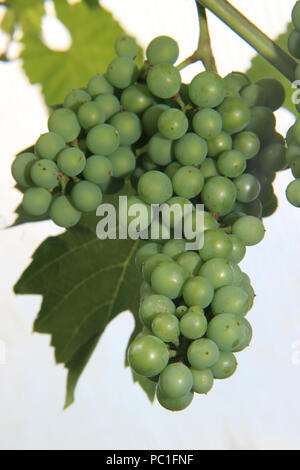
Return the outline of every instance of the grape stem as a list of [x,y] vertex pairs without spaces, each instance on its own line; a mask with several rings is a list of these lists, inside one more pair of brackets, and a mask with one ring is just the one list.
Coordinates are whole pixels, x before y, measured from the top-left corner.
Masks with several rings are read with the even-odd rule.
[[197,48],[194,53],[182,62],[176,67],[179,70],[181,70],[187,66],[201,60],[206,70],[211,71],[217,72],[216,64],[212,49],[207,19],[206,12],[205,8],[196,1],[197,11],[198,11],[199,25],[200,30],[199,35],[199,39]]
[[208,9],[234,31],[276,68],[289,80],[293,82],[295,78],[295,71],[297,63],[294,59],[275,43],[265,34],[235,8],[226,0],[195,0],[198,2],[204,7]]

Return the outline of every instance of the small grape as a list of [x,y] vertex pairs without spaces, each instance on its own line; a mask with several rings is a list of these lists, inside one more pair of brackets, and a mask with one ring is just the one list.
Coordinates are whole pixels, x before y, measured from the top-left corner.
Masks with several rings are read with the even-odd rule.
[[186,305],[179,305],[176,309],[175,313],[176,317],[180,319],[183,315],[187,312],[188,308]]
[[100,106],[104,113],[105,121],[109,119],[115,114],[119,112],[120,112],[120,103],[118,99],[115,95],[108,93],[104,93],[106,94],[102,94],[95,97],[94,102]]
[[138,46],[136,41],[135,38],[125,34],[119,36],[115,42],[115,50],[118,56],[123,56],[133,58],[135,58],[138,52]]
[[71,110],[67,108],[61,108],[52,112],[48,120],[48,125],[49,131],[53,132],[63,137],[66,142],[71,142],[75,140],[78,136],[80,132],[80,126],[76,114]]
[[300,59],[300,31],[296,30],[294,30],[289,34],[288,41],[288,49],[289,51],[295,58]]
[[156,65],[161,63],[165,63],[174,64],[178,58],[179,50],[177,42],[173,39],[167,36],[160,36],[153,39],[149,44],[146,51],[146,55],[148,60],[152,65]]
[[259,139],[255,133],[251,132],[245,131],[238,134],[234,137],[233,144],[233,148],[241,152],[247,160],[252,158],[256,156],[260,149],[261,144]]
[[160,253],[162,248],[161,249],[161,244],[148,242],[140,248],[139,249],[136,254],[135,258],[135,262],[137,269],[141,270],[143,265],[150,256]]
[[200,256],[204,261],[208,261],[209,259],[216,258],[220,258],[227,259],[231,255],[232,249],[232,245],[231,241],[229,237],[225,232],[218,230],[207,230],[204,234],[204,242],[203,246],[199,251]]
[[160,375],[158,387],[164,395],[174,399],[182,397],[186,395],[191,389],[193,385],[193,378],[192,374],[190,370],[186,365],[179,363],[174,363],[168,365],[163,371]]
[[104,194],[116,194],[120,192],[124,185],[124,178],[110,178],[107,182],[103,183],[100,183],[99,185],[101,189]]
[[253,334],[251,325],[250,324],[246,318],[241,318],[242,324],[242,332],[240,341],[238,346],[234,348],[232,352],[240,352],[247,348],[249,345],[252,339],[252,334]]
[[207,322],[206,318],[202,309],[200,309],[200,314],[198,311],[194,311],[191,307],[180,319],[180,331],[183,336],[189,339],[195,340],[202,337],[206,333],[207,327]]
[[210,369],[206,369],[202,370],[191,369],[191,370],[193,377],[193,391],[200,394],[206,394],[212,389],[214,380],[213,375]]
[[89,181],[96,184],[106,183],[110,180],[112,173],[113,168],[112,163],[110,159],[106,157],[97,155],[93,155],[87,158],[85,167],[83,173],[84,178]]
[[189,86],[189,97],[194,104],[200,107],[207,108],[213,108],[221,104],[225,97],[226,91],[225,84],[221,77],[220,77],[214,72],[205,71],[200,73],[194,77]]
[[286,167],[286,150],[284,145],[278,144],[270,144],[262,150],[258,157],[259,163],[262,168],[267,171],[276,172],[281,170]]
[[112,85],[107,80],[104,75],[100,74],[97,74],[91,78],[88,83],[87,88],[88,93],[94,98],[95,97],[101,94],[113,94],[114,90]]
[[172,195],[173,191],[172,184],[168,176],[163,173],[159,171],[150,171],[144,174],[143,174],[139,181],[138,186],[138,193],[142,200],[149,204],[161,204],[169,199]]
[[147,78],[147,84],[150,91],[154,96],[165,99],[170,98],[174,96],[179,92],[181,84],[181,77],[179,71],[174,67],[170,64],[166,63],[161,63],[156,65],[155,65],[148,71]]
[[211,157],[215,158],[216,157],[223,152],[227,150],[231,150],[232,148],[232,137],[227,133],[223,131],[221,131],[215,138],[208,140],[207,144],[208,146],[208,156]]
[[204,161],[207,154],[208,149],[206,141],[195,133],[191,132],[186,134],[177,141],[174,146],[174,151],[176,159],[183,165],[193,165],[198,166]]
[[226,96],[234,97],[235,96],[239,96],[239,94],[246,86],[250,84],[250,81],[246,74],[239,72],[232,72],[230,73],[224,77],[224,81],[226,88]]
[[111,125],[107,124],[100,124],[90,129],[87,135],[87,145],[90,151],[98,155],[102,155],[106,156],[114,152],[118,147],[120,142],[120,138],[119,133],[116,128]]
[[151,284],[152,288],[156,294],[164,295],[172,299],[178,298],[181,294],[184,283],[186,279],[187,275],[185,271],[181,266],[174,262],[165,262],[160,264],[153,269],[151,276]]
[[195,114],[192,121],[193,129],[198,135],[204,139],[209,140],[217,137],[220,133],[222,129],[222,118],[220,114],[216,110],[207,108],[208,109],[202,109]]
[[204,224],[203,228],[204,232],[208,230],[217,230],[219,227],[219,225],[214,215],[206,211],[204,211]]
[[192,401],[193,399],[194,394],[192,392],[188,392],[187,394],[182,397],[178,398],[171,398],[166,396],[161,393],[159,386],[157,389],[157,399],[161,406],[170,411],[181,411],[188,407]]
[[61,195],[54,199],[50,207],[50,217],[56,225],[58,225],[62,227],[69,228],[75,225],[79,222],[82,213],[78,211],[73,205],[69,197]]
[[142,134],[142,130],[141,121],[135,113],[124,111],[114,115],[110,120],[110,124],[116,129],[119,134],[120,144],[125,146],[130,145],[138,141]]
[[160,115],[166,110],[170,107],[164,104],[156,104],[152,106],[146,109],[146,110],[143,114],[142,118],[142,122],[144,133],[149,137],[150,137],[159,131],[157,125]]
[[161,133],[155,133],[150,139],[148,143],[148,153],[151,160],[153,162],[157,165],[165,166],[171,163],[173,159],[173,142],[160,134]]
[[236,188],[233,182],[226,178],[222,176],[215,176],[206,181],[203,189],[201,194],[202,200],[206,207],[208,209],[222,216],[228,214],[231,210],[234,204],[236,198],[237,192]]
[[213,298],[214,294],[214,290],[213,286],[209,280],[203,277],[199,276],[195,276],[187,280],[183,288],[183,296],[185,303],[189,306],[198,305],[202,307],[202,308],[206,308],[211,302]]
[[240,263],[244,257],[246,253],[246,248],[244,242],[236,236],[231,234],[228,235],[232,244],[232,250],[228,258],[228,260],[233,262],[234,263]]
[[218,289],[215,293],[214,298],[212,302],[212,312],[216,315],[222,314],[228,312],[239,315],[245,315],[248,311],[248,302],[249,300],[248,295],[241,287],[235,286],[231,286],[227,285]]
[[110,63],[108,67],[106,76],[111,85],[117,88],[123,89],[128,87],[135,82],[138,76],[138,69],[136,64],[132,58],[128,57],[121,56],[116,58]]
[[230,264],[227,260],[220,258],[212,258],[204,263],[201,267],[199,271],[199,275],[204,277],[210,280],[215,289],[228,285],[232,284],[234,275],[233,270]]
[[178,196],[183,197],[188,199],[192,199],[198,195],[199,195],[204,185],[204,177],[200,170],[192,166],[184,166],[178,170],[172,178],[172,182],[174,191]]
[[219,359],[215,365],[211,367],[211,370],[215,379],[224,379],[228,378],[232,376],[236,370],[237,366],[237,362],[235,357],[233,353],[231,352],[221,352],[220,355]]
[[80,124],[83,129],[88,130],[98,124],[104,123],[105,117],[104,111],[102,109],[96,102],[89,102],[82,104],[78,110],[77,114],[78,120]]
[[95,211],[97,207],[101,204],[102,200],[102,192],[99,186],[91,182],[87,181],[80,181],[74,186],[71,192],[71,198],[74,205],[77,209],[83,212]]
[[200,257],[197,253],[192,251],[188,251],[188,252],[181,253],[176,260],[179,265],[181,266],[188,272],[189,276],[195,275],[199,270],[201,266],[202,262],[201,258]]
[[74,177],[81,173],[84,169],[86,164],[86,159],[84,153],[79,149],[74,147],[72,148],[69,147],[59,153],[57,160],[57,164],[60,170],[67,176]]
[[238,219],[232,226],[232,233],[242,240],[247,246],[251,246],[255,245],[259,243],[263,240],[265,233],[265,229],[263,223],[258,218],[251,216],[245,216]]
[[266,103],[266,97],[264,89],[256,83],[254,83],[247,86],[241,91],[240,96],[245,100],[249,107],[260,106],[264,106]]
[[249,107],[245,101],[241,98],[226,98],[223,103],[219,106],[218,110],[222,117],[223,121],[223,130],[231,134],[239,132],[246,128],[250,121],[251,117],[251,111]]
[[286,195],[289,202],[296,207],[300,207],[300,178],[297,178],[289,184],[286,191]]
[[215,176],[217,176],[220,174],[219,173],[216,166],[215,160],[207,157],[201,165],[201,171],[203,175],[206,180]]
[[143,275],[146,282],[150,283],[151,281],[151,276],[153,271],[155,267],[165,262],[170,262],[174,261],[168,256],[162,253],[157,253],[159,254],[155,254],[152,256],[148,257],[143,266]]
[[136,83],[136,84],[130,86],[123,91],[121,97],[121,103],[122,107],[125,111],[129,111],[138,114],[142,113],[153,104],[154,100],[146,85]]
[[222,352],[232,352],[236,350],[242,343],[245,339],[245,334],[244,327],[243,318],[237,315],[229,313],[226,313],[215,316],[208,324],[207,337],[215,343]]
[[249,121],[245,130],[252,132],[257,135],[260,139],[264,140],[274,133],[275,128],[276,124],[276,120],[274,115],[272,111],[268,108],[264,106],[257,106],[251,109],[251,117]]
[[179,328],[179,324],[178,320],[175,315],[167,313],[158,313],[154,318],[152,322],[152,331],[155,336],[159,338],[163,341],[167,343],[172,342],[170,343],[177,344],[178,342],[178,338],[180,333]]
[[34,216],[40,216],[46,213],[49,208],[52,198],[51,194],[47,190],[43,188],[39,188],[33,187],[34,188],[29,188],[25,191],[22,203],[24,210],[28,213]]
[[245,173],[237,177],[234,181],[237,191],[237,200],[243,203],[248,203],[254,201],[258,196],[260,192],[261,188],[260,182],[256,177],[249,173]]
[[246,215],[250,215],[260,218],[262,217],[263,207],[263,206],[260,200],[258,199],[256,199],[251,202],[247,203],[242,203],[241,205],[241,209],[245,214]]
[[107,157],[112,164],[113,172],[114,177],[124,177],[128,175],[133,172],[136,166],[136,159],[134,154],[129,147],[121,146]]
[[140,306],[139,312],[139,316],[143,324],[149,328],[151,328],[152,323],[156,315],[161,313],[174,315],[175,311],[175,305],[171,299],[163,295],[158,295],[154,294],[149,296],[143,300]]
[[246,167],[246,161],[244,155],[240,151],[236,150],[229,150],[224,152],[218,157],[217,164],[217,169],[221,174],[230,178],[238,177],[240,175],[245,171]]
[[65,142],[63,138],[59,135],[53,132],[49,132],[40,136],[35,145],[35,151],[37,155],[41,158],[45,158],[51,160],[55,160],[58,154],[61,150],[65,148]]
[[285,90],[281,82],[273,78],[263,78],[256,82],[263,90],[265,97],[265,106],[269,107],[273,111],[275,111],[282,107],[285,100]]
[[63,106],[72,110],[76,112],[82,104],[91,101],[91,97],[87,91],[81,88],[77,89],[75,89],[70,92],[65,98]]
[[152,377],[157,375],[162,372],[167,365],[169,359],[168,348],[160,339],[150,335],[146,335],[135,339],[131,344],[128,350],[128,360],[131,367],[137,374],[148,377]]
[[187,353],[188,360],[192,368],[198,370],[203,370],[207,369],[211,367],[218,361],[220,354],[217,344],[213,341],[207,338],[201,338],[192,342],[188,348]]
[[33,164],[37,159],[36,155],[30,152],[25,152],[18,155],[14,161],[11,168],[12,175],[16,181],[18,183],[22,186],[27,187],[31,185],[32,183],[30,174],[31,168]]
[[176,109],[168,109],[161,114],[158,120],[158,130],[164,137],[172,140],[176,140],[181,138],[187,132],[188,126],[188,120],[184,112],[180,110]]
[[58,182],[58,169],[56,165],[53,161],[46,159],[40,159],[35,162],[31,167],[30,174],[31,179],[35,185],[46,189],[50,189],[54,187]]
[[163,247],[162,252],[167,255],[176,260],[178,256],[185,251],[185,240],[181,239],[172,239],[167,241]]

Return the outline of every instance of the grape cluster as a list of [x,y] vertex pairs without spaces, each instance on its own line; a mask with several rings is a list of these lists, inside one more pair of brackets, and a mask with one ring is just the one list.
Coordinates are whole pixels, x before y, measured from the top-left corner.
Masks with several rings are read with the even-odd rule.
[[[290,166],[294,180],[287,186],[286,195],[289,202],[296,207],[300,208],[300,117],[298,117],[295,123],[289,130],[286,137],[287,146],[288,146],[286,154],[286,163],[289,168]],[[295,29],[289,34],[288,47],[291,54],[298,59],[300,59],[300,4],[298,1],[294,7],[292,13],[292,21]],[[300,80],[300,64],[298,64],[295,73],[295,80]],[[300,112],[300,104],[296,104],[297,111]]]

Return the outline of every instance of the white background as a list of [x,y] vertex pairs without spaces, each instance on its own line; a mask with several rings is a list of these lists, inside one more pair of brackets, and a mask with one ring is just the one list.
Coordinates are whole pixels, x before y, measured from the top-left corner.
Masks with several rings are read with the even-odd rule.
[[[50,222],[28,225],[1,231],[0,340],[5,343],[6,357],[0,356],[0,449],[7,449],[255,449],[300,449],[300,424],[299,391],[300,383],[299,254],[299,211],[286,203],[284,191],[291,178],[289,171],[277,177],[275,185],[281,206],[272,218],[266,220],[267,235],[259,246],[249,249],[242,268],[250,275],[257,293],[256,303],[249,316],[254,329],[254,338],[250,348],[239,355],[239,369],[232,379],[218,383],[207,397],[198,396],[185,412],[172,414],[155,405],[151,406],[141,389],[132,383],[130,371],[123,368],[124,350],[134,322],[128,312],[121,315],[109,325],[78,386],[75,404],[66,411],[62,411],[66,378],[66,371],[60,366],[55,366],[53,350],[49,346],[49,337],[31,333],[33,320],[40,306],[40,297],[14,296],[12,287],[25,267],[29,264],[31,254],[46,237],[61,231]],[[18,62],[0,65],[0,139],[1,143],[0,202],[1,224],[3,228],[13,221],[13,211],[20,200],[20,194],[14,190],[10,167],[14,154],[32,143],[46,129],[47,111],[38,86],[31,87]],[[102,2],[144,46],[156,35],[169,34],[179,41],[182,60],[192,52],[197,42],[198,30],[194,0],[104,0]],[[209,19],[220,73],[225,74],[233,70],[246,70],[254,53],[252,49],[210,14]],[[272,37],[283,31],[295,0],[234,0],[234,4]],[[47,41],[56,38],[55,47],[63,47],[64,35],[51,19],[45,22]],[[293,120],[286,110],[277,113],[279,131],[285,132]],[[186,80],[202,69],[199,64],[183,72]]]

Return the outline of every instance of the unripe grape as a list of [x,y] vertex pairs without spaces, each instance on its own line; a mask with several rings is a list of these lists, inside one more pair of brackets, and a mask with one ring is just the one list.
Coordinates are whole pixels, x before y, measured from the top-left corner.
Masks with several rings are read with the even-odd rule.
[[87,91],[81,88],[73,90],[65,97],[65,98],[63,106],[72,110],[76,112],[82,104],[91,101],[91,97]]
[[214,378],[212,373],[210,369],[201,370],[191,369],[191,370],[193,377],[193,391],[200,394],[206,394],[211,390],[213,386]]
[[157,399],[161,406],[170,411],[181,411],[188,407],[192,401],[194,396],[193,392],[189,392],[185,395],[179,398],[171,398],[164,395],[161,391],[159,387],[157,387]]
[[198,311],[194,311],[191,307],[182,317],[180,320],[180,331],[183,336],[189,339],[193,339],[194,340],[202,337],[206,333],[207,327],[207,321],[203,311],[201,308],[200,313]]
[[112,163],[110,159],[106,157],[98,155],[93,155],[87,158],[85,167],[83,173],[84,178],[89,181],[96,184],[106,183],[110,180],[112,173],[113,168]]
[[68,147],[60,152],[57,159],[57,164],[60,170],[67,176],[74,177],[81,173],[84,169],[86,164],[86,159],[84,153],[80,149],[73,147]]
[[152,322],[151,328],[154,335],[159,338],[163,341],[167,343],[172,342],[170,343],[178,344],[178,338],[180,333],[179,328],[179,324],[178,320],[175,315],[168,313],[158,313],[154,318]]
[[58,182],[58,169],[56,165],[53,161],[46,159],[40,159],[35,162],[31,167],[30,176],[34,184],[41,187],[46,189],[50,189],[54,187]]
[[107,124],[100,124],[90,129],[87,135],[87,145],[90,151],[98,155],[102,155],[106,156],[114,152],[118,147],[120,142],[120,138],[119,133],[116,128],[111,125]]
[[105,115],[103,111],[99,105],[95,102],[88,102],[81,105],[78,110],[77,114],[78,120],[80,124],[83,129],[87,130],[95,126],[95,125],[104,123]]
[[25,191],[22,203],[24,210],[28,213],[34,216],[40,216],[46,213],[49,208],[52,198],[51,194],[47,190],[43,188],[39,188],[33,187],[34,188],[29,188]]
[[207,108],[213,108],[221,104],[225,97],[226,91],[225,84],[221,77],[220,77],[214,72],[205,71],[200,73],[194,77],[189,86],[189,96],[192,102],[196,105],[200,107]]
[[37,159],[36,155],[30,152],[25,152],[18,155],[12,164],[11,171],[13,176],[17,183],[18,183],[22,186],[26,187],[31,186],[32,182],[30,174],[32,166]]
[[121,103],[122,107],[125,111],[129,111],[138,114],[142,113],[153,104],[154,100],[146,85],[137,83],[130,86],[123,91],[121,97]]
[[166,63],[161,63],[156,65],[155,65],[148,71],[147,78],[147,84],[150,91],[154,96],[165,99],[170,98],[174,96],[179,92],[181,84],[181,77],[179,71],[174,67],[170,64]]
[[120,144],[126,146],[131,145],[138,141],[142,134],[142,129],[140,120],[136,114],[128,111],[124,111],[114,115],[110,120],[110,124],[116,129],[119,135],[120,140]]
[[108,154],[108,158],[112,165],[112,171],[114,177],[124,177],[128,175],[134,171],[136,164],[136,159],[134,153],[128,147],[120,146],[119,148],[109,155]]
[[249,216],[245,216],[240,218],[233,224],[232,229],[232,233],[242,240],[247,246],[251,246],[255,245],[259,243],[263,240],[265,233],[265,229],[263,223],[257,217]]
[[175,305],[171,299],[163,295],[154,294],[149,296],[143,300],[140,306],[139,313],[140,318],[143,324],[148,327],[151,328],[152,323],[156,315],[161,313],[168,314],[175,314]]
[[115,50],[118,56],[124,56],[133,58],[137,56],[138,50],[138,46],[136,41],[135,38],[125,34],[119,36],[115,42]]
[[132,58],[123,56],[121,56],[114,59],[109,65],[107,71],[106,77],[110,84],[117,88],[123,89],[126,88],[136,81],[138,74],[138,69],[136,64]]
[[35,145],[35,151],[40,158],[44,158],[52,160],[55,160],[59,152],[65,148],[65,142],[63,138],[59,135],[53,132],[49,132],[40,136]]
[[157,243],[148,242],[140,248],[139,249],[136,254],[135,258],[135,262],[137,269],[141,270],[143,265],[150,256],[157,254],[161,252],[161,245]]
[[158,375],[167,365],[169,359],[168,348],[160,339],[149,335],[145,335],[134,340],[131,344],[128,351],[128,360],[131,367],[137,374],[148,377],[152,377]]
[[60,108],[52,112],[48,120],[48,127],[50,131],[62,136],[66,143],[71,142],[75,140],[78,136],[80,132],[80,126],[76,114],[72,110],[65,108]]
[[170,37],[166,36],[160,36],[153,39],[149,44],[146,50],[146,55],[149,62],[153,65],[164,63],[174,64],[177,59],[179,54],[179,50],[178,45],[176,41]]
[[237,362],[235,357],[233,353],[229,352],[221,352],[220,355],[219,359],[215,365],[211,367],[211,370],[215,379],[224,379],[228,378],[232,376],[236,370],[237,366]]
[[207,369],[211,367],[218,361],[220,354],[217,344],[213,341],[207,338],[201,338],[192,342],[189,347],[187,351],[187,356],[192,368],[198,370],[203,370]]
[[220,288],[215,292],[215,295],[211,305],[213,314],[217,315],[229,312],[233,314],[241,315],[245,315],[248,311],[249,307],[249,298],[247,293],[240,287],[227,285]]
[[94,211],[100,205],[102,201],[102,192],[99,186],[91,182],[87,181],[81,181],[76,183],[71,192],[71,198],[76,208],[81,211],[84,212]]
[[163,371],[160,375],[159,380],[158,386],[163,395],[176,399],[186,395],[191,389],[193,385],[193,377],[191,372],[189,368],[183,364],[179,363],[174,363],[168,365]]
[[77,224],[81,216],[81,212],[76,209],[71,202],[70,198],[62,195],[54,199],[51,205],[50,210],[50,217],[53,221],[53,222],[62,227],[68,228],[73,226]]
[[106,121],[112,117],[116,113],[120,112],[120,103],[118,99],[115,95],[108,93],[104,93],[106,94],[102,94],[95,97],[94,102],[98,104],[104,112],[105,120]]
[[93,97],[95,97],[101,94],[108,94],[106,93],[112,94],[114,91],[113,87],[107,80],[104,75],[100,74],[97,74],[91,78],[88,83],[87,88],[88,93]]
[[181,294],[183,286],[187,276],[187,274],[183,268],[174,262],[165,262],[155,267],[151,275],[151,286],[155,293],[164,295],[172,299],[178,298]]
[[297,179],[296,179],[289,184],[286,191],[286,195],[289,202],[296,207],[300,207],[300,178],[299,178]]
[[184,285],[182,294],[185,302],[189,306],[198,305],[202,307],[202,308],[206,308],[210,304],[213,299],[214,294],[214,290],[213,286],[209,280],[203,277],[199,276],[195,276],[187,280]]

